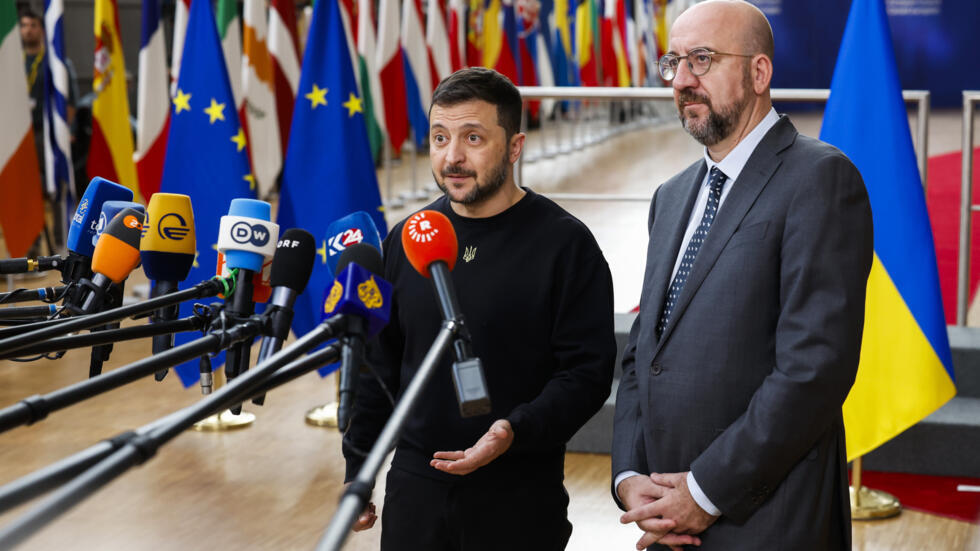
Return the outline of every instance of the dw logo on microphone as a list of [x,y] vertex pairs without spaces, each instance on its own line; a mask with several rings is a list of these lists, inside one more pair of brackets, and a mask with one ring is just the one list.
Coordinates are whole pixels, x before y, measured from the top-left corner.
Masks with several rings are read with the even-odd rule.
[[239,221],[232,226],[231,231],[231,236],[234,241],[241,244],[250,243],[257,247],[261,247],[267,244],[270,238],[270,232],[266,227],[261,224],[250,224],[244,221]]
[[172,212],[164,215],[159,221],[158,232],[161,238],[179,241],[183,240],[190,232],[185,220],[180,214]]

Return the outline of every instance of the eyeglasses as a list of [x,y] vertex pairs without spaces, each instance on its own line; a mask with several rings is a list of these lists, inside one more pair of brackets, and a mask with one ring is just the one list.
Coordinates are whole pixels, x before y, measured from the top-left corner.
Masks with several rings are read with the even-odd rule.
[[659,60],[659,70],[660,74],[665,81],[671,81],[675,78],[680,61],[686,59],[689,68],[694,76],[700,77],[707,73],[710,68],[713,56],[724,56],[753,57],[753,55],[729,53],[718,52],[712,51],[706,48],[695,48],[683,56],[679,56],[672,54],[665,54]]

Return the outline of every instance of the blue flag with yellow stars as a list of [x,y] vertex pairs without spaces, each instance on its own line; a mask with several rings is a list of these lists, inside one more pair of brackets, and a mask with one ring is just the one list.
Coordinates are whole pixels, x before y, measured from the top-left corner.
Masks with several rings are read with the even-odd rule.
[[[220,218],[226,214],[232,198],[255,198],[255,180],[251,174],[245,137],[238,118],[210,0],[193,0],[188,21],[180,72],[173,98],[166,154],[161,185],[161,192],[185,194],[191,197],[196,231],[197,255],[190,274],[180,288],[188,288],[215,275],[217,260],[217,241]],[[185,387],[195,384],[199,377],[199,364],[196,360],[177,367],[176,371]],[[176,334],[176,344],[181,345],[202,335],[194,331]],[[185,301],[180,308],[180,317],[191,316],[194,301]],[[223,361],[216,357],[213,364],[216,368]]]
[[358,91],[338,0],[316,2],[305,50],[283,175],[278,222],[282,231],[296,226],[310,231],[318,241],[320,249],[309,284],[296,301],[292,330],[301,337],[320,322],[324,289],[333,281],[328,267],[325,231],[331,222],[356,211],[370,212],[382,238],[387,230],[363,112],[364,105]]

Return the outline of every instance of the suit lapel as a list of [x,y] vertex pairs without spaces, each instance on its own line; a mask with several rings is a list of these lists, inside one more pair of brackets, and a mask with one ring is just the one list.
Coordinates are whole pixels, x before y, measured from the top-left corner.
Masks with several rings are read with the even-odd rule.
[[698,253],[691,271],[671,314],[671,317],[658,344],[655,355],[660,349],[685,311],[697,290],[709,273],[735,231],[781,163],[778,153],[790,145],[798,133],[786,117],[781,118],[756,148],[738,177],[721,207],[703,244]]
[[[702,182],[707,171],[706,163],[702,161],[693,165],[677,176],[678,182],[685,184],[678,187],[676,192],[669,194],[672,190],[665,184],[663,197],[656,198],[660,208],[656,209],[654,224],[650,232],[650,246],[662,251],[655,256],[663,259],[663,262],[647,263],[654,266],[654,271],[648,275],[646,289],[648,289],[651,309],[642,309],[653,313],[652,327],[656,327],[664,302],[664,297],[670,282],[670,278],[688,222]],[[666,244],[666,249],[661,248],[658,244]]]

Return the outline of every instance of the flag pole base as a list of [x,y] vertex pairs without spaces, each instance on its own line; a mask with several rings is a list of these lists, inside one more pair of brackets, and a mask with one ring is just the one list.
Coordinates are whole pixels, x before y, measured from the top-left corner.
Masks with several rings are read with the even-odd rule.
[[224,432],[246,428],[250,426],[254,423],[256,416],[249,412],[243,412],[237,415],[226,409],[222,413],[213,415],[194,424],[192,429],[199,432]]
[[338,426],[337,412],[338,406],[338,402],[332,402],[312,409],[307,412],[305,419],[307,424],[320,427],[335,428]]
[[901,511],[901,505],[898,499],[889,493],[864,487],[855,488],[851,486],[849,490],[852,520],[879,520],[893,517],[899,515]]

